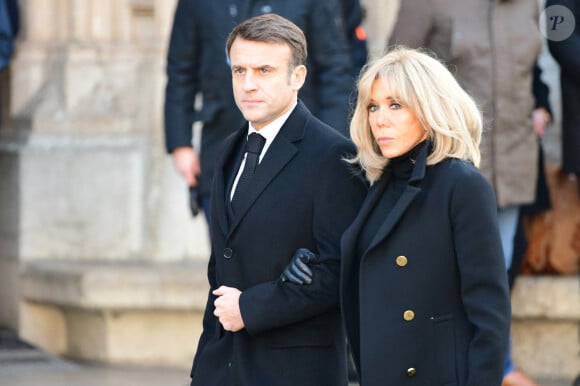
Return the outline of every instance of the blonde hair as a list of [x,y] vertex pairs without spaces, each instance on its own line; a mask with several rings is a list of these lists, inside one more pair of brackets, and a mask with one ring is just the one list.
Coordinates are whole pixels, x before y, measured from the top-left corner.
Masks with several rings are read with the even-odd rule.
[[433,57],[419,50],[398,46],[382,57],[367,64],[361,73],[358,83],[358,98],[350,126],[350,135],[357,147],[357,155],[351,162],[359,162],[364,171],[367,179],[372,183],[380,177],[389,160],[382,155],[371,132],[368,107],[370,102],[372,84],[379,78],[389,90],[391,96],[399,103],[408,108],[414,113],[431,140],[433,149],[427,159],[427,165],[433,165],[449,157],[469,160],[478,168],[481,158],[479,147],[482,130],[482,122],[481,113],[473,99],[464,91],[444,65]]

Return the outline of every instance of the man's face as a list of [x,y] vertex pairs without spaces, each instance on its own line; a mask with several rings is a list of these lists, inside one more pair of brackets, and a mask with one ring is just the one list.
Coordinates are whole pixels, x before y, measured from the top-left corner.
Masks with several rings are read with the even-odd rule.
[[304,81],[307,69],[303,66],[298,66],[289,73],[289,65],[291,57],[291,48],[285,44],[250,41],[237,37],[230,48],[230,58],[232,74],[233,91],[236,103],[246,120],[250,121],[255,129],[259,130],[288,111],[293,106],[297,99],[297,94]]

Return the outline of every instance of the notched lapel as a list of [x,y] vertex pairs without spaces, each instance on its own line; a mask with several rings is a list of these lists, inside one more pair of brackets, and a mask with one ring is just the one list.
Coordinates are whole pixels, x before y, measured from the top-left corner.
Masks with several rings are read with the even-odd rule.
[[370,244],[367,248],[362,258],[363,259],[368,255],[369,251],[386,238],[411,204],[419,192],[422,190],[421,183],[425,176],[427,158],[431,144],[429,142],[424,146],[423,146],[416,159],[416,165],[409,180],[408,184],[393,208],[389,213]]
[[213,199],[217,199],[223,201],[217,205],[217,209],[215,215],[217,217],[217,221],[223,234],[227,233],[228,226],[227,213],[227,209],[225,206],[226,183],[225,178],[225,174],[222,167],[220,168],[214,178],[216,179],[216,188]]
[[239,156],[242,138],[247,133],[247,128],[244,127],[231,137],[227,141],[224,145],[222,158],[218,160],[219,167],[217,168],[215,177],[215,192],[212,193],[212,200],[218,200],[216,213],[214,214],[220,227],[222,234],[227,235],[229,227],[227,201],[230,198],[226,196],[229,194],[228,185],[229,180],[228,176],[230,172],[229,167],[235,167],[236,161],[236,157]]
[[348,258],[354,255],[355,243],[364,224],[369,215],[376,205],[378,201],[383,194],[387,183],[387,179],[382,179],[369,189],[368,194],[353,222],[344,234],[341,241],[341,247],[343,251],[343,255]]
[[282,127],[262,160],[258,166],[253,176],[248,189],[244,191],[242,195],[236,198],[239,202],[240,209],[234,216],[231,226],[229,229],[229,235],[233,232],[252,205],[275,177],[279,174],[286,164],[290,162],[298,152],[298,148],[294,143],[299,141],[304,138],[307,122],[311,118],[311,114],[302,102],[298,101],[297,105]]
[[346,230],[341,239],[341,243],[342,257],[343,261],[341,265],[341,281],[344,282],[349,277],[348,272],[353,272],[353,265],[356,261],[356,255],[355,251],[356,247],[356,241],[365,222],[380,198],[383,194],[386,187],[386,179],[382,179],[370,188],[366,197],[357,215],[350,226]]
[[298,151],[295,145],[288,141],[284,136],[278,135],[267,152],[263,159],[258,166],[250,182],[250,186],[245,191],[241,192],[239,197],[236,197],[239,203],[239,209],[235,214],[230,229],[230,234],[235,229],[248,210],[266,188],[269,184],[290,160],[295,156]]
[[363,260],[371,249],[378,245],[383,240],[389,235],[393,228],[403,215],[421,189],[421,188],[411,185],[407,185],[401,196],[393,208],[389,213],[370,244],[367,248],[363,256]]

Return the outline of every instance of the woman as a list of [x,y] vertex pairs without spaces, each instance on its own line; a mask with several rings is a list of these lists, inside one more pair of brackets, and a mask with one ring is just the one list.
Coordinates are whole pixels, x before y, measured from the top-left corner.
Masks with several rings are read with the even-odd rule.
[[[368,64],[359,79],[357,104],[351,124],[351,136],[358,149],[354,162],[359,162],[372,187],[357,217],[342,237],[341,296],[342,315],[362,386],[441,385],[479,385],[492,386],[501,384],[510,323],[510,306],[506,274],[497,222],[496,202],[491,187],[477,169],[480,159],[478,146],[482,130],[481,116],[475,104],[441,63],[424,53],[406,48],[397,48],[380,59]],[[283,273],[285,281],[300,277],[297,272],[308,274],[298,263],[314,259],[303,258]]]
[[[479,169],[493,187],[497,205],[500,234],[502,241],[505,267],[509,269],[513,264],[515,249],[520,247],[519,243],[514,245],[514,239],[518,240],[518,223],[522,206],[535,202],[538,176],[539,149],[531,115],[539,115],[540,120],[548,117],[544,114],[534,110],[534,96],[531,89],[532,79],[535,75],[532,70],[542,49],[542,36],[538,27],[539,12],[538,1],[518,0],[485,1],[477,0],[406,0],[401,2],[396,21],[389,39],[390,44],[396,43],[431,49],[452,69],[461,86],[477,101],[487,125],[481,141],[482,162]],[[508,354],[505,364],[503,386],[539,386],[513,364]]]

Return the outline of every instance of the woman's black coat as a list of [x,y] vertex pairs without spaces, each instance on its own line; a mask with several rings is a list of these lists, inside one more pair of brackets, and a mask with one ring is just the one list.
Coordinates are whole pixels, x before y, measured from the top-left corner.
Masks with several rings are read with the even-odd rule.
[[384,198],[385,178],[373,185],[357,217],[342,237],[341,303],[344,322],[363,386],[444,385],[448,386],[501,385],[510,325],[510,300],[496,217],[496,204],[491,187],[471,163],[455,159],[447,159],[433,166],[425,166],[426,147],[417,159],[410,181],[391,212],[385,213],[383,222],[362,256],[356,256],[357,240],[366,220],[378,201]]

